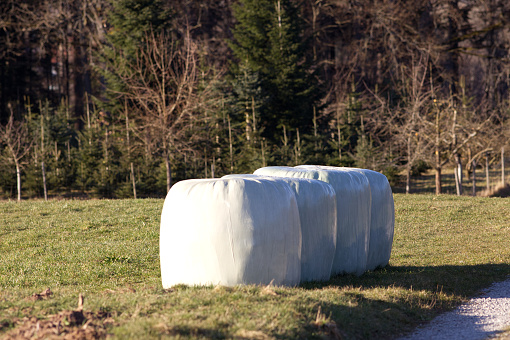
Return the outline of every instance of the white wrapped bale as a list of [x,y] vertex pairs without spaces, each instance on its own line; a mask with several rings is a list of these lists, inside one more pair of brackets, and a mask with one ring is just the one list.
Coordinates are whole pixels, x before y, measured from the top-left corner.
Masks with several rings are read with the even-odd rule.
[[325,169],[311,166],[306,168],[278,167],[267,167],[256,170],[254,174],[284,177],[291,177],[316,179],[330,184],[335,189],[337,204],[337,240],[335,256],[332,269],[332,274],[349,273],[360,275],[366,270],[368,251],[371,199],[368,179],[362,173],[346,171],[335,169]]
[[378,172],[366,169],[361,169],[353,168],[353,170],[362,172],[368,179],[370,184],[372,201],[371,210],[371,222],[369,248],[367,267],[368,270],[373,270],[377,268],[386,266],[389,262],[391,254],[394,232],[395,217],[394,202],[391,187],[386,176]]
[[[277,177],[269,177],[289,184],[296,196],[300,219],[302,239],[301,258],[301,282],[314,281],[326,281],[330,279],[334,257],[336,252],[337,232],[336,195],[332,186],[327,183],[318,180],[303,178]],[[250,178],[256,177],[268,178],[264,176],[246,174],[244,175],[227,175],[222,178]]]
[[188,180],[179,182],[172,187],[166,198],[161,216],[160,239],[160,253],[162,280],[163,287],[168,288],[177,284],[200,285],[217,284],[231,286],[239,284],[270,284],[294,286],[300,283],[301,229],[295,195],[288,184],[268,179],[235,179]]
[[[395,219],[394,206],[394,202],[391,187],[385,175],[375,171],[366,169],[342,167],[325,167],[323,168],[339,169],[347,171],[355,171],[363,173],[367,177],[370,184],[371,196],[372,201],[371,206],[370,238],[369,243],[369,248],[367,264],[367,270],[373,270],[377,268],[386,266],[389,262],[391,254],[393,240]],[[302,168],[307,168],[304,166],[299,166]]]

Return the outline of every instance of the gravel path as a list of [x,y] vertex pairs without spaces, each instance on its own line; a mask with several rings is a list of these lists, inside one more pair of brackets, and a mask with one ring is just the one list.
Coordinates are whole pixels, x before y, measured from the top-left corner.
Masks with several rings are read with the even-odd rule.
[[495,336],[502,330],[510,327],[510,278],[505,281],[496,283],[481,292],[480,296],[472,299],[467,303],[460,306],[453,311],[439,315],[428,324],[426,326],[418,328],[415,332],[408,336],[399,340],[413,340],[428,339],[444,340],[461,339],[465,340],[486,339]]

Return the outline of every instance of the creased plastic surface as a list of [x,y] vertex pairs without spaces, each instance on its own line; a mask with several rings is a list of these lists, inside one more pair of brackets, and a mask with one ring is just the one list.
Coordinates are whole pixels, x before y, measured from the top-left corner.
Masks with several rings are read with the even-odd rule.
[[373,270],[379,267],[383,267],[388,264],[390,259],[393,241],[395,220],[394,200],[391,188],[386,176],[376,171],[366,169],[350,168],[341,168],[344,169],[358,171],[363,173],[368,179],[370,184],[372,201],[371,212],[371,220],[369,250],[367,264],[367,270]]
[[332,274],[347,273],[362,274],[366,269],[369,242],[371,199],[369,183],[365,175],[359,172],[345,171],[338,169],[328,169],[315,166],[304,166],[302,167],[267,167],[256,170],[254,173],[258,175],[266,175],[284,177],[310,178],[320,180],[330,184],[335,189],[337,204],[337,240],[335,256],[332,269]]
[[160,231],[160,253],[162,280],[163,287],[167,288],[177,284],[200,285],[217,284],[231,286],[239,284],[269,284],[272,280],[275,285],[297,285],[300,281],[301,229],[295,195],[288,184],[268,179],[248,179],[221,179],[187,180],[176,183],[167,194],[162,213]]
[[[372,170],[346,167],[317,166],[317,167],[331,169],[338,169],[346,171],[355,171],[363,173],[369,179],[372,200],[371,207],[370,235],[368,256],[367,263],[367,270],[373,270],[377,268],[386,266],[389,262],[391,254],[394,232],[395,217],[394,208],[394,202],[391,187],[385,175]],[[306,166],[298,166],[298,168],[306,168]]]
[[[334,257],[336,252],[337,232],[336,195],[332,186],[322,181],[306,178],[274,177],[272,178],[289,184],[291,188],[295,193],[300,217],[302,238],[301,261],[301,282],[312,281],[326,281],[330,279]],[[247,174],[243,175],[227,175],[222,178],[249,178],[253,176],[260,177],[259,175],[254,175]]]

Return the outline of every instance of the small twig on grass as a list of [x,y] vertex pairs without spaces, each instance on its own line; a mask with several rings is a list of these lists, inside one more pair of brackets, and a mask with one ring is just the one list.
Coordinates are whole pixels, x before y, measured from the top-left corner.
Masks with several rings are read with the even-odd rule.
[[323,314],[321,310],[321,306],[319,306],[315,322],[313,322],[314,327],[315,326],[321,331],[327,334],[328,335],[330,339],[342,339],[342,335],[335,322],[330,320],[330,319]]
[[80,312],[84,310],[83,309],[84,298],[82,294],[82,293],[79,294],[78,303],[78,307],[76,311]]
[[29,299],[35,301],[41,300],[49,297],[53,294],[49,287],[47,289],[39,294],[38,293],[34,293]]
[[274,291],[273,286],[273,284],[274,280],[271,280],[271,282],[261,290],[261,294],[264,295],[268,295],[275,296],[279,295]]

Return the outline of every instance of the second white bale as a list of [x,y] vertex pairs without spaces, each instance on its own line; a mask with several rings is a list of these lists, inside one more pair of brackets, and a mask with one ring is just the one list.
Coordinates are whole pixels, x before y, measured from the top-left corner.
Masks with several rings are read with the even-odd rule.
[[336,193],[337,213],[337,239],[335,255],[332,270],[332,275],[344,273],[352,273],[360,275],[366,270],[369,243],[371,200],[370,189],[368,179],[362,173],[345,171],[338,169],[327,169],[314,166],[307,166],[306,168],[282,167],[275,166],[261,168],[255,171],[254,174],[261,175],[284,177],[308,178],[322,181],[331,185]]
[[394,232],[395,217],[393,196],[391,188],[386,176],[373,170],[357,168],[310,165],[302,165],[295,167],[305,169],[314,168],[318,168],[335,170],[360,172],[366,176],[370,185],[371,199],[370,235],[367,262],[367,270],[373,270],[377,268],[386,266],[389,262],[391,254]]
[[[300,219],[302,238],[301,261],[301,282],[314,281],[326,281],[330,279],[336,250],[337,232],[336,194],[332,186],[322,181],[305,178],[275,177],[268,177],[287,183],[295,193]],[[266,176],[245,174],[243,175],[227,175],[222,178],[255,178],[259,177],[266,178]]]

